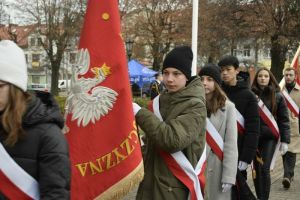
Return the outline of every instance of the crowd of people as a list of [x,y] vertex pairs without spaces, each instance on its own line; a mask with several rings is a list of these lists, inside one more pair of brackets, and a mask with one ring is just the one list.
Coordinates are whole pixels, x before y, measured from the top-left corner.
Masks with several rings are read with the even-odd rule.
[[[133,103],[133,108],[137,123],[145,133],[146,149],[144,157],[145,161],[145,177],[138,190],[137,199],[185,199],[193,194],[198,189],[190,186],[180,175],[180,170],[186,171],[191,170],[175,158],[175,165],[179,165],[179,171],[172,169],[173,161],[165,159],[166,155],[176,158],[177,152],[184,155],[198,174],[200,185],[204,187],[201,194],[204,199],[256,199],[265,200],[269,199],[271,182],[270,171],[274,166],[278,151],[282,155],[284,170],[284,176],[282,182],[284,188],[288,190],[293,180],[296,156],[299,151],[300,134],[298,116],[290,109],[288,100],[283,94],[283,90],[300,109],[299,86],[295,81],[296,72],[294,68],[288,68],[284,70],[285,86],[281,88],[270,70],[266,68],[257,69],[254,80],[250,81],[248,73],[240,72],[238,59],[234,56],[223,56],[216,65],[210,63],[200,69],[198,76],[190,76],[191,62],[187,62],[187,58],[192,59],[192,53],[189,47],[175,47],[165,58],[162,71],[163,83],[166,88],[151,101],[150,110]],[[201,174],[197,170],[198,162],[206,151],[205,184],[201,180]],[[256,195],[252,193],[247,183],[247,170],[250,164],[255,188]],[[190,177],[194,183],[198,181]]]
[[[251,85],[246,74],[239,74],[239,60],[233,56],[223,56],[217,64],[206,64],[196,76],[191,76],[193,53],[190,47],[186,46],[175,47],[166,56],[163,62],[161,74],[157,74],[157,81],[151,85],[151,102],[148,109],[140,107],[137,103],[133,103],[133,110],[137,124],[144,132],[144,164],[145,176],[138,189],[136,199],[209,199],[213,200],[242,199],[256,199],[265,200],[269,199],[271,179],[270,172],[277,152],[281,152],[284,169],[283,187],[288,190],[293,180],[297,153],[300,153],[299,116],[287,105],[294,104],[299,110],[300,104],[300,87],[295,81],[296,72],[294,68],[286,68],[284,72],[285,86],[280,88],[270,69],[264,68],[258,69]],[[50,93],[39,92],[31,93],[26,91],[27,83],[27,68],[24,53],[13,41],[0,41],[0,164],[4,163],[2,158],[9,154],[8,159],[14,160],[18,167],[12,170],[23,170],[32,177],[32,187],[33,195],[38,195],[42,199],[69,199],[70,191],[70,164],[67,143],[61,131],[64,123],[58,107]],[[246,184],[247,170],[251,162],[256,195],[254,196]],[[0,191],[0,199],[5,200],[6,194]]]

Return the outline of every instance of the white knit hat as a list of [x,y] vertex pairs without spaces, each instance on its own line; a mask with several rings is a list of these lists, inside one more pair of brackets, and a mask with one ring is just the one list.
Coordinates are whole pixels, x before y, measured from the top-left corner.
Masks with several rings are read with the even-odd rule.
[[9,40],[3,40],[1,41],[0,42],[0,80],[6,82],[10,83],[18,87],[24,91],[28,90],[27,89],[27,66],[25,56],[23,50],[20,48],[13,42]]

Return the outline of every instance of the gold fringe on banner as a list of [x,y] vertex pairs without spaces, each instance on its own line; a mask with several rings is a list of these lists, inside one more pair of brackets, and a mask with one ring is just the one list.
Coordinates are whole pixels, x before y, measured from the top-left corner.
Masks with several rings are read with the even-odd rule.
[[144,173],[143,160],[141,160],[140,164],[129,174],[121,180],[109,188],[104,192],[93,200],[116,200],[120,199],[126,195],[133,189],[135,188],[137,184],[139,184],[142,180],[144,176]]

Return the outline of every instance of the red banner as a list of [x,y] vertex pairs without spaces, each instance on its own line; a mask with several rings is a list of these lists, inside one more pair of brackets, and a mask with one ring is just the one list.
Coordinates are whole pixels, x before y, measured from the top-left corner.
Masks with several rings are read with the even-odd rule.
[[295,60],[295,62],[294,62],[292,67],[295,69],[296,74],[295,81],[299,84],[300,84],[299,69],[299,55],[299,54],[295,56],[297,56]]
[[83,28],[81,34],[80,43],[75,66],[73,66],[72,88],[66,104],[66,123],[65,132],[69,143],[72,166],[72,174],[71,199],[89,200],[90,199],[119,199],[140,182],[143,176],[143,167],[139,139],[134,121],[128,71],[124,45],[120,30],[120,19],[118,11],[118,0],[89,0],[88,4]]
[[291,68],[292,66],[295,70],[296,74],[295,81],[299,84],[300,84],[299,69],[299,62],[300,48],[300,44],[293,58],[291,64]]

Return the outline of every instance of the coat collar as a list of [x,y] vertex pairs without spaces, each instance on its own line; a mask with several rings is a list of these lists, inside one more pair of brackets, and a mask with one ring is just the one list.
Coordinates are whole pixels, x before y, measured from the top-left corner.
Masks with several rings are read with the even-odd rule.
[[214,126],[217,131],[220,132],[220,130],[223,124],[226,117],[225,118],[225,114],[224,109],[226,108],[221,108],[223,109],[218,109],[217,113],[211,115],[210,118],[210,119]]
[[300,90],[300,85],[297,83],[296,82],[294,89],[299,90]]
[[[293,89],[292,90],[292,91],[296,89],[296,90],[300,90],[300,85],[297,83],[295,83],[295,85]],[[283,89],[286,90],[287,90],[286,87],[286,85],[284,85]]]

